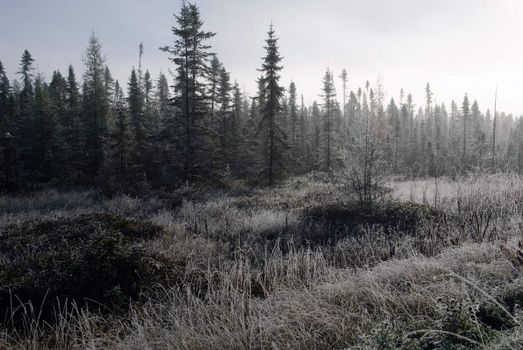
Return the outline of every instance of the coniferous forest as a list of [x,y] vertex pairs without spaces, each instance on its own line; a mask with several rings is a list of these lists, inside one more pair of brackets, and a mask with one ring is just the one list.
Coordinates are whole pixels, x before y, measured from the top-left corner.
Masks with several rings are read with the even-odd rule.
[[[360,87],[351,86],[349,71],[334,72],[327,68],[323,77],[317,77],[322,93],[311,105],[305,105],[297,85],[282,86],[279,79],[286,69],[278,45],[277,27],[270,25],[264,46],[265,54],[261,62],[253,62],[253,69],[259,69],[258,91],[249,94],[240,90],[240,82],[232,81],[225,62],[221,62],[207,42],[215,33],[208,31],[196,5],[187,3],[175,17],[172,46],[161,47],[166,57],[166,67],[174,72],[172,82],[163,74],[153,78],[141,63],[130,71],[128,81],[115,81],[105,63],[101,39],[91,33],[83,57],[85,67],[68,67],[54,71],[49,81],[35,73],[35,59],[27,49],[21,55],[17,78],[11,82],[0,63],[1,159],[1,186],[5,191],[44,186],[73,185],[98,186],[109,183],[120,191],[134,184],[155,188],[174,187],[189,181],[221,186],[234,179],[242,179],[257,184],[273,184],[283,179],[316,171],[332,173],[346,168],[351,161],[351,153],[369,132],[385,164],[381,168],[392,174],[413,178],[429,176],[457,176],[479,169],[502,168],[520,172],[523,165],[523,145],[520,121],[509,114],[483,108],[465,92],[448,105],[435,103],[430,84],[426,84],[424,101],[414,101],[408,91],[398,91],[395,97],[385,100],[381,81]],[[342,100],[338,101],[336,91],[341,91]]]
[[[357,87],[350,68],[337,71],[328,66],[317,78],[317,96],[309,103],[299,84],[286,84],[286,49],[280,47],[277,22],[267,21],[265,41],[259,42],[260,61],[248,63],[259,76],[250,92],[210,44],[218,34],[208,26],[196,3],[182,1],[174,11],[170,42],[156,49],[138,41],[136,63],[124,81],[115,80],[106,59],[102,37],[92,31],[82,56],[83,66],[59,67],[48,77],[40,73],[30,47],[21,53],[18,67],[5,67],[0,60],[0,349],[326,349],[523,350],[523,119],[499,109],[497,86],[492,86],[492,106],[481,105],[465,91],[448,104],[439,102],[438,93],[420,76],[425,98],[416,101],[409,90],[387,91],[380,77]],[[153,76],[142,58],[146,49],[164,55],[165,73]]]

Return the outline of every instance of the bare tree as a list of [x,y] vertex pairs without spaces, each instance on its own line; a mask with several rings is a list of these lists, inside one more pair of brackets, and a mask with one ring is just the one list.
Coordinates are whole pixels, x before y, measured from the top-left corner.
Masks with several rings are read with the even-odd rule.
[[354,197],[359,204],[365,207],[372,207],[381,199],[386,195],[387,191],[385,186],[387,174],[390,167],[384,156],[384,144],[381,135],[377,128],[376,122],[371,120],[366,112],[363,118],[359,118],[360,122],[354,127],[355,136],[354,143],[347,150],[347,167],[344,175],[346,191]]

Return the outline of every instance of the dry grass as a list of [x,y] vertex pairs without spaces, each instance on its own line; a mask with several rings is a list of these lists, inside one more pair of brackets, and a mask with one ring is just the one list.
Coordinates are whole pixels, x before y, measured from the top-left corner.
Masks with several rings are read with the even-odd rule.
[[[75,216],[81,213],[103,211],[147,219],[164,227],[165,235],[147,243],[147,249],[187,261],[188,273],[198,273],[206,282],[204,295],[184,286],[166,289],[148,297],[145,303],[135,303],[125,316],[100,315],[79,309],[62,310],[56,324],[48,327],[35,324],[28,335],[4,331],[0,332],[0,348],[27,349],[394,349],[523,349],[523,316],[517,304],[523,301],[523,267],[513,255],[517,252],[523,201],[523,181],[518,177],[506,175],[483,175],[454,182],[449,180],[391,183],[394,195],[401,200],[418,202],[434,206],[448,214],[448,222],[422,224],[414,234],[388,234],[378,227],[363,227],[360,236],[347,238],[329,246],[292,245],[292,240],[279,241],[285,235],[297,235],[304,210],[313,206],[332,204],[340,200],[335,185],[303,177],[291,180],[279,188],[268,190],[252,190],[233,196],[219,194],[200,201],[187,200],[174,209],[161,198],[137,199],[122,196],[107,200],[91,192],[75,194],[48,192],[22,198],[0,197],[0,226],[20,222],[29,217]],[[496,329],[495,321],[506,325],[504,329]],[[485,225],[489,236],[480,237]]]

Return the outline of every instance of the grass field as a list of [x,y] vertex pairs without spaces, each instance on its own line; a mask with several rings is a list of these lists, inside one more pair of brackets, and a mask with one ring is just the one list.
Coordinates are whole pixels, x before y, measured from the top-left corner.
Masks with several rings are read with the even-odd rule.
[[[196,188],[185,188],[174,194],[157,194],[141,199],[124,196],[106,198],[94,192],[69,192],[47,191],[25,196],[0,196],[0,231],[4,237],[40,223],[57,222],[99,212],[161,226],[161,233],[137,243],[143,251],[174,263],[178,268],[175,280],[148,286],[129,306],[119,311],[99,312],[94,308],[68,302],[61,310],[54,310],[52,322],[39,317],[39,305],[19,307],[14,311],[23,321],[24,327],[10,327],[7,321],[0,332],[0,348],[19,349],[379,349],[523,349],[523,232],[522,228],[523,180],[514,175],[481,175],[455,181],[444,179],[389,182],[390,196],[373,212],[361,212],[339,185],[310,176],[292,179],[273,189],[251,189],[239,183],[229,191],[212,192]],[[7,290],[7,267],[13,261],[5,251],[0,256],[0,289]]]

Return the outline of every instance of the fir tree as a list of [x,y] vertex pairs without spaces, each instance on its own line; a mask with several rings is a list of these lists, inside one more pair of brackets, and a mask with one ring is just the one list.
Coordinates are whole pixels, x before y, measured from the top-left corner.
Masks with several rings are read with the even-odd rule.
[[86,134],[85,129],[87,125],[82,123],[81,114],[81,103],[79,89],[74,69],[70,64],[68,71],[66,90],[66,96],[65,100],[67,117],[62,127],[63,138],[67,146],[65,157],[66,168],[75,180],[79,181],[83,172],[86,168],[86,159],[84,150],[86,149],[85,138]]
[[101,169],[105,156],[105,150],[108,128],[109,115],[110,111],[106,83],[106,69],[99,39],[92,33],[89,39],[88,46],[84,55],[85,71],[84,75],[83,94],[82,119],[86,134],[86,152],[88,160],[87,168],[87,174],[92,177],[98,175]]
[[[133,136],[134,142],[133,157],[133,162],[137,167],[137,171],[141,173],[141,172],[145,171],[144,164],[146,154],[147,140],[146,130],[144,116],[144,100],[142,92],[135,69],[133,67],[128,85],[128,100],[129,112]],[[118,113],[123,114],[121,106],[118,106]],[[122,115],[118,118],[122,119]]]
[[265,48],[266,52],[261,68],[262,76],[260,84],[263,86],[259,97],[261,112],[261,117],[258,128],[258,132],[261,137],[263,152],[263,167],[260,174],[267,182],[271,186],[284,174],[285,164],[285,158],[284,154],[287,146],[287,136],[282,127],[281,114],[283,111],[282,107],[283,89],[279,84],[280,76],[280,72],[283,68],[280,64],[282,58],[278,51],[278,40],[275,36],[275,32],[271,23],[269,30]]
[[462,166],[466,167],[467,165],[467,145],[468,139],[467,135],[468,135],[467,127],[470,111],[470,106],[467,94],[465,94],[465,95],[462,106],[463,131],[462,148]]
[[204,43],[214,36],[214,33],[201,30],[203,26],[197,6],[189,3],[183,3],[179,15],[175,16],[176,26],[171,29],[175,38],[173,46],[162,47],[162,50],[171,54],[170,60],[175,64],[176,68],[175,94],[173,102],[177,111],[172,138],[176,150],[172,158],[173,167],[183,180],[211,179],[216,177],[211,165],[213,160],[210,148],[211,141],[208,129],[208,102],[205,91],[205,80],[208,69],[208,60],[213,55],[209,52],[210,46]]
[[322,139],[324,150],[323,168],[326,172],[330,172],[332,170],[332,166],[334,153],[334,125],[333,121],[334,117],[335,97],[336,95],[332,73],[328,68],[323,79],[323,124],[323,135]]

